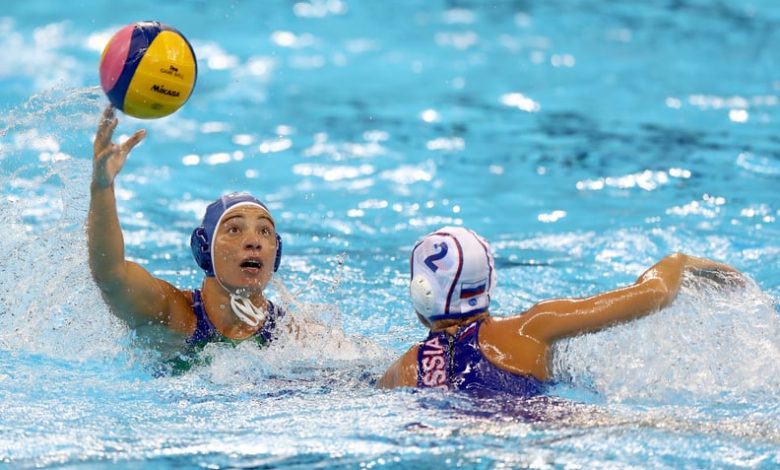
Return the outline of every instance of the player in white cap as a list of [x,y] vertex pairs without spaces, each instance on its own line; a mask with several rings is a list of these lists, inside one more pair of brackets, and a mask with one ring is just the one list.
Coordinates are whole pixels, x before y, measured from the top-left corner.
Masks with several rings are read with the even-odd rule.
[[378,385],[385,388],[402,386],[466,391],[479,394],[506,393],[528,397],[542,393],[550,377],[549,361],[550,347],[555,340],[597,330],[651,313],[669,305],[676,296],[686,271],[725,282],[742,282],[739,272],[724,264],[679,253],[667,256],[642,274],[633,285],[586,298],[550,300],[538,303],[525,312],[506,318],[492,317],[489,311],[491,292],[497,282],[493,257],[487,242],[471,230],[459,227],[445,227],[422,238],[412,250],[410,294],[418,319],[430,329],[427,339],[414,345],[390,367],[380,379]]

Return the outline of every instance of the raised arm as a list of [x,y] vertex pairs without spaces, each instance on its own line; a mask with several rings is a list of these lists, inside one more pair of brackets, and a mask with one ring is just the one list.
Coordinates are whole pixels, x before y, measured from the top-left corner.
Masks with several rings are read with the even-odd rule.
[[90,267],[94,278],[114,313],[131,323],[147,321],[158,321],[168,325],[173,329],[187,332],[191,329],[190,320],[180,313],[172,317],[171,312],[183,312],[188,300],[183,293],[166,282],[155,278],[138,264],[125,260],[123,236],[118,217],[114,189],[114,179],[121,170],[129,153],[145,137],[145,131],[139,130],[120,146],[112,142],[113,133],[118,123],[113,107],[109,106],[104,112],[98,127],[93,147],[94,155],[90,206],[87,223],[87,232]]
[[633,285],[583,299],[565,299],[545,301],[535,305],[524,314],[517,318],[520,334],[548,343],[556,339],[601,329],[617,323],[631,320],[664,308],[672,302],[678,293],[685,270],[701,276],[723,280],[739,277],[739,272],[729,266],[706,259],[693,257],[681,253],[677,253],[664,258],[641,275]]

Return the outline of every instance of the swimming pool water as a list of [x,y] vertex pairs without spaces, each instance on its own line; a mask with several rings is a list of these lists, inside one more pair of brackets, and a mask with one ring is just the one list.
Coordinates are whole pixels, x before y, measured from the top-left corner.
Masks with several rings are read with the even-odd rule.
[[[98,468],[115,462],[130,467],[464,467],[774,468],[780,465],[780,263],[778,182],[780,178],[778,33],[780,9],[774,2],[575,2],[457,1],[77,2],[73,4],[38,0],[4,5],[0,29],[0,257],[0,461],[13,467]],[[98,86],[97,63],[104,42],[123,24],[151,18],[174,25],[192,41],[200,65],[195,93],[182,110],[163,120],[143,121],[120,116],[119,136],[146,127],[149,136],[132,154],[116,185],[128,256],[158,276],[185,288],[202,281],[189,252],[188,237],[208,202],[226,191],[251,190],[266,201],[277,217],[286,250],[271,296],[299,316],[316,318],[328,327],[305,338],[287,338],[267,350],[211,344],[205,352],[212,362],[180,375],[159,374],[161,364],[178,349],[158,330],[131,331],[109,313],[88,273],[83,225],[89,200],[91,137],[106,100]],[[557,344],[553,367],[560,382],[549,399],[477,401],[456,395],[375,389],[372,382],[408,345],[424,336],[406,296],[408,253],[418,237],[444,224],[468,225],[492,241],[499,278],[493,314],[508,316],[547,298],[588,295],[629,283],[661,256],[676,250],[723,260],[748,274],[754,282],[744,289],[725,292],[690,282],[670,309],[632,323]]]

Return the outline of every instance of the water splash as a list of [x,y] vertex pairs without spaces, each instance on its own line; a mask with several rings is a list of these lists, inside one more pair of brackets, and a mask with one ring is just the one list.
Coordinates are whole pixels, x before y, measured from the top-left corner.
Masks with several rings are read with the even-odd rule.
[[780,318],[774,308],[772,299],[751,282],[742,288],[721,289],[708,280],[686,278],[686,282],[675,302],[664,310],[635,321],[598,332],[561,341],[554,346],[553,369],[555,377],[596,391],[612,402],[632,401],[643,402],[686,403],[704,401],[730,403],[780,401]]
[[[93,89],[54,89],[35,96],[0,120],[0,130],[4,143],[0,149],[0,160],[3,164],[0,174],[0,184],[8,189],[0,200],[0,260],[0,349],[19,350],[61,358],[81,360],[91,358],[114,357],[128,341],[126,328],[109,312],[91,278],[87,262],[86,240],[83,228],[88,206],[91,163],[88,159],[70,158],[70,155],[89,155],[91,142],[86,130],[93,128],[98,119],[99,101]],[[60,158],[49,158],[56,152]]]
[[[6,138],[0,152],[3,168],[0,179],[4,187],[13,189],[4,195],[0,209],[0,235],[4,240],[0,252],[3,262],[0,273],[0,348],[71,360],[111,358],[124,354],[153,367],[154,361],[174,352],[165,335],[150,328],[132,332],[109,311],[93,281],[89,269],[84,225],[89,204],[91,159],[71,157],[90,155],[91,134],[99,115],[101,100],[95,89],[54,89],[35,96],[0,120],[0,135]],[[206,377],[216,384],[254,384],[273,376],[282,380],[319,378],[325,370],[332,372],[328,377],[347,383],[368,382],[365,370],[372,370],[384,352],[375,344],[364,338],[347,336],[341,327],[341,313],[335,305],[303,303],[280,282],[274,284],[282,299],[281,306],[292,313],[281,326],[283,337],[270,348],[260,351],[252,343],[237,346],[209,345],[203,353],[210,358],[210,365],[196,372],[191,380]],[[332,290],[338,289],[341,274],[339,270],[331,283]]]
[[258,387],[271,391],[286,387],[302,390],[311,387],[366,388],[381,372],[388,353],[374,341],[364,336],[346,334],[341,325],[341,314],[337,306],[323,303],[309,303],[301,301],[297,295],[288,291],[281,281],[273,280],[273,287],[281,299],[278,303],[288,313],[278,324],[279,337],[268,347],[260,349],[252,342],[244,342],[236,347],[218,343],[207,344],[202,353],[209,358],[207,367],[197,370],[196,374],[212,383],[235,386],[252,386],[256,392]]
[[[77,130],[93,130],[96,126],[98,114],[105,103],[105,99],[100,91],[99,87],[88,87],[86,88],[53,88],[32,96],[23,104],[0,116],[0,137],[6,138],[9,133],[23,135],[28,132],[37,131],[42,135],[48,136],[57,141],[72,135]],[[7,152],[6,148],[0,154],[0,160]]]

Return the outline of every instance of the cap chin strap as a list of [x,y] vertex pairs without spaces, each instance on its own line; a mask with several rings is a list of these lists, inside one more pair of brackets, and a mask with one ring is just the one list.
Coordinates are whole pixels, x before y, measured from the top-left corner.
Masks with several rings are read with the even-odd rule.
[[223,289],[229,293],[231,310],[236,317],[243,322],[253,328],[255,328],[267,318],[267,312],[263,309],[254,305],[248,297],[235,293],[226,287],[216,274],[214,277]]
[[230,302],[231,308],[235,316],[239,318],[241,321],[254,328],[266,319],[267,315],[264,310],[254,305],[249,298],[235,294],[231,292],[230,295]]

